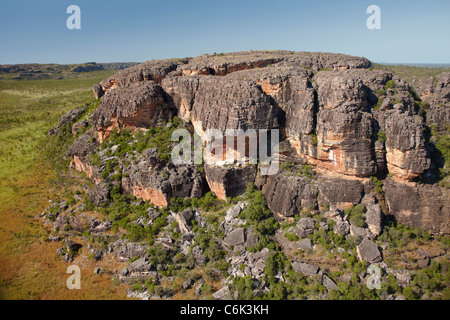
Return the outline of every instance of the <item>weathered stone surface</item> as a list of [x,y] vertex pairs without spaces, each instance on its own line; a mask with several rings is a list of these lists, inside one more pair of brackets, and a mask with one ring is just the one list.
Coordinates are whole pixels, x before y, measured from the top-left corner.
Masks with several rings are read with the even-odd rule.
[[412,84],[415,88],[421,100],[429,105],[426,109],[426,122],[428,126],[435,125],[438,132],[445,132],[446,126],[450,121],[450,111],[449,107],[450,103],[450,72],[446,72],[432,77],[421,77],[423,78],[413,80]]
[[313,248],[313,244],[311,240],[307,238],[297,242],[297,245],[299,249],[306,250],[312,250]]
[[254,226],[252,225],[246,230],[246,234],[245,236],[246,240],[245,243],[245,247],[256,247],[258,244],[259,237],[258,236],[254,229]]
[[224,167],[205,165],[205,170],[206,180],[212,192],[221,200],[225,200],[229,197],[235,197],[242,194],[246,189],[248,183],[252,183],[255,179],[256,173],[256,166],[230,167]]
[[367,210],[365,214],[365,218],[368,228],[371,232],[372,233],[377,236],[381,233],[383,225],[383,215],[381,206],[378,202],[373,204],[367,204],[366,207]]
[[351,68],[368,68],[371,64],[368,59],[339,54],[307,52],[294,52],[278,50],[273,51],[254,51],[225,53],[218,55],[204,55],[191,59],[188,64],[180,65],[179,69],[183,75],[214,75],[223,76],[234,72],[267,67],[270,65],[278,64],[282,66],[287,66],[296,65],[317,71],[324,68],[329,68],[335,70],[343,70]]
[[198,245],[197,245],[192,248],[192,253],[194,257],[195,263],[200,267],[202,267],[203,266],[205,262],[205,258],[201,249]]
[[232,221],[233,219],[237,218],[242,211],[244,207],[244,203],[240,203],[238,204],[237,204],[228,209],[228,210],[225,216],[225,221],[228,222]]
[[150,272],[152,268],[152,266],[150,262],[145,258],[141,258],[131,263],[128,268],[131,274],[136,273],[144,274]]
[[88,106],[88,104],[69,111],[63,115],[61,117],[58,124],[54,128],[49,130],[48,132],[48,136],[55,135],[61,136],[62,132],[61,131],[68,125],[72,125],[72,123],[76,122],[83,114],[86,110]]
[[386,139],[385,143],[387,167],[389,172],[400,181],[411,181],[420,175],[429,167],[431,162],[427,155],[425,146],[424,125],[420,117],[412,115],[406,110],[393,109],[379,113],[377,118],[381,129],[386,134]]
[[94,84],[92,87],[93,92],[96,99],[101,98],[105,93],[101,85],[99,84]]
[[109,198],[109,187],[107,183],[103,182],[101,182],[89,190],[89,193],[92,203],[97,206],[101,205],[107,202]]
[[223,287],[217,291],[212,295],[215,300],[231,300],[231,298],[230,291],[228,286],[225,286]]
[[125,277],[129,276],[129,272],[128,268],[122,268],[119,273],[119,276],[124,277]]
[[245,240],[245,232],[244,228],[237,228],[233,230],[230,233],[225,236],[224,240],[226,244],[230,246],[234,246],[242,244],[244,244]]
[[294,176],[286,176],[282,174],[272,176],[269,176],[267,181],[262,190],[268,205],[269,209],[273,212],[281,215],[287,217],[293,216],[300,213],[303,208],[317,208],[317,203],[318,189],[311,183],[310,178]]
[[[90,132],[77,140],[69,151],[73,166],[98,183],[100,169],[89,164],[89,155],[115,128],[146,128],[157,125],[176,114],[187,122],[186,126],[201,136],[203,145],[207,142],[206,131],[213,128],[224,134],[227,129],[237,130],[280,129],[282,139],[291,147],[280,152],[284,160],[293,161],[297,164],[312,163],[317,174],[315,179],[281,174],[260,178],[255,167],[205,165],[205,177],[210,189],[221,199],[242,194],[249,182],[256,183],[262,190],[270,209],[280,217],[292,217],[305,208],[317,209],[325,203],[341,209],[358,204],[365,192],[363,182],[368,176],[390,174],[393,180],[417,189],[419,209],[409,210],[418,214],[420,218],[410,218],[417,226],[425,225],[439,232],[447,230],[448,204],[441,189],[427,185],[417,188],[412,181],[430,173],[430,146],[424,134],[425,123],[436,123],[440,131],[446,123],[446,107],[449,101],[449,72],[433,78],[423,78],[414,83],[419,96],[431,106],[425,119],[419,115],[412,88],[407,82],[387,71],[367,70],[371,63],[367,59],[335,54],[280,51],[253,51],[200,56],[195,58],[155,60],[121,71],[93,88],[97,97],[101,97],[101,102],[92,119],[98,139]],[[149,199],[158,206],[166,206],[172,197],[200,197],[203,193],[205,184],[203,175],[196,171],[195,166],[175,166],[159,159],[157,150],[151,150],[131,161],[129,156],[120,166],[123,178],[120,183],[123,190],[145,200]],[[381,207],[377,203],[369,205],[366,219],[371,237],[381,232]],[[398,215],[400,206],[387,199],[393,215]],[[66,116],[67,121],[76,121],[81,114],[77,111]],[[433,199],[439,198],[437,207],[427,201],[425,194]],[[387,198],[394,199],[396,192],[388,192]],[[84,124],[80,122],[75,129],[82,129]],[[414,200],[405,207],[414,206]],[[219,138],[216,145],[224,144]],[[211,152],[210,157],[219,157]]]
[[364,238],[369,236],[369,234],[367,228],[359,227],[357,227],[353,225],[351,225],[350,228],[350,235],[357,238]]
[[126,160],[130,165],[123,169],[122,187],[124,191],[144,200],[149,200],[154,204],[159,207],[167,206],[171,198],[176,197],[201,197],[203,194],[204,180],[201,174],[195,165],[182,165],[176,166],[171,163],[166,163],[160,160],[156,148],[145,150],[143,156],[136,156],[136,162],[132,160],[130,155]]
[[362,261],[366,261],[370,263],[373,263],[380,262],[382,259],[381,253],[377,245],[373,242],[365,238],[357,247],[358,258]]
[[273,100],[263,92],[261,88],[256,82],[231,79],[228,77],[201,77],[192,107],[190,120],[192,121],[196,133],[201,136],[203,141],[206,141],[205,132],[208,129],[214,129],[219,131],[224,135],[226,130],[234,130],[241,129],[245,131],[252,129],[257,130],[275,128],[279,126],[278,117],[279,108],[274,105]]
[[[226,261],[231,264],[229,270],[228,268],[228,273],[232,276],[238,276],[242,277],[248,275],[259,281],[261,281],[264,274],[265,262],[269,255],[270,249],[264,248],[258,252],[254,252],[244,251],[239,255],[235,256],[235,255],[228,256]],[[241,270],[242,263],[246,265],[244,271]]]
[[310,218],[301,218],[298,222],[294,230],[295,230],[296,235],[301,238],[304,238],[309,235],[313,233],[314,233],[315,222],[314,219]]
[[151,60],[129,68],[120,71],[109,78],[100,82],[100,85],[105,93],[112,89],[125,86],[131,83],[146,81],[154,81],[155,83],[159,83],[170,73],[176,70],[179,64],[183,64],[189,61],[189,58],[182,59]]
[[322,283],[329,291],[332,290],[339,290],[338,286],[336,284],[331,278],[324,274],[322,276]]
[[437,185],[410,185],[393,182],[388,180],[384,186],[386,200],[389,208],[389,212],[395,217],[397,221],[413,227],[419,227],[434,233],[449,234],[450,212],[450,191]]
[[165,99],[164,93],[160,86],[156,85],[153,81],[148,81],[141,83],[132,83],[109,92],[103,97],[99,106],[93,116],[93,122],[98,131],[98,137],[100,142],[108,138],[114,129],[120,131],[123,127],[128,127],[132,129],[141,128],[147,128],[162,122],[170,117],[170,107]]
[[82,246],[82,245],[77,243],[70,239],[65,239],[63,242],[68,252],[75,252],[79,250]]
[[364,194],[364,186],[360,181],[356,180],[350,180],[335,178],[324,178],[319,182],[318,187],[321,195],[326,203],[334,205],[339,208],[344,209],[349,206],[358,204],[361,200]]
[[191,209],[189,208],[185,210],[176,214],[176,220],[178,223],[181,231],[185,234],[189,233],[191,231],[190,222],[193,219],[194,215]]
[[293,262],[292,265],[293,269],[297,272],[302,273],[308,276],[312,276],[317,275],[319,271],[319,267],[318,267],[314,265],[300,262]]
[[343,220],[339,220],[334,227],[333,231],[337,234],[343,236],[345,236],[350,233],[350,223],[347,221]]
[[118,246],[117,250],[116,255],[119,261],[126,261],[130,259],[131,258],[142,257],[146,254],[148,249],[145,245],[137,243],[119,243]]

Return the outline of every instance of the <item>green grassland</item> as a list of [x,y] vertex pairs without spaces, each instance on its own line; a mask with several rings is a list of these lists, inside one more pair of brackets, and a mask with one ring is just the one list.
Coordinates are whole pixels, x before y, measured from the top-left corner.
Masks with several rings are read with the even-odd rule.
[[86,274],[85,290],[68,290],[65,285],[67,266],[55,259],[56,244],[45,242],[47,231],[34,217],[42,212],[47,207],[53,191],[51,182],[56,172],[41,158],[41,147],[46,139],[48,130],[55,126],[62,114],[93,99],[92,85],[113,74],[116,71],[95,71],[86,73],[81,77],[56,80],[0,80],[0,218],[2,222],[0,226],[0,299],[106,299],[117,298],[116,286],[111,287],[111,279],[92,278]]
[[372,68],[376,70],[383,70],[391,72],[394,74],[399,76],[404,79],[410,83],[415,79],[418,79],[422,77],[429,76],[435,76],[440,74],[444,72],[450,72],[450,67],[425,67],[405,65],[390,65],[380,64],[374,63]]
[[0,81],[0,184],[2,201],[8,200],[4,198],[6,189],[17,191],[15,180],[30,172],[30,168],[35,162],[38,155],[38,145],[46,136],[47,131],[57,122],[60,116],[69,110],[88,101],[93,98],[91,86],[115,72],[112,71],[97,71],[91,73],[89,77],[57,80],[28,80],[22,81],[8,80]]

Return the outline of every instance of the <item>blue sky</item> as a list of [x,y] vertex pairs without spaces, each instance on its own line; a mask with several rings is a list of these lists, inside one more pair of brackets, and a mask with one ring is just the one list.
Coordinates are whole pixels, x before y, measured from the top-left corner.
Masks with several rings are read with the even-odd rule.
[[[400,63],[450,63],[450,0],[409,1],[361,0],[338,1],[320,0],[312,1],[220,0],[186,0],[182,1],[168,0],[130,0],[126,1],[80,0],[0,0],[0,64],[31,63],[60,63],[144,61],[154,59],[194,56],[206,53],[250,50],[279,49],[306,51],[337,52],[366,57],[375,62]],[[81,30],[69,30],[66,26],[67,17],[66,8],[73,3],[81,8]],[[381,8],[381,30],[370,30],[366,27],[367,7],[374,4]]]

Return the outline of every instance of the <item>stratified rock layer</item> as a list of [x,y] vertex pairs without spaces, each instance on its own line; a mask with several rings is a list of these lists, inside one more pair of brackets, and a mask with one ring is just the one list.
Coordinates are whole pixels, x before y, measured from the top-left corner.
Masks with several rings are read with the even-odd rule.
[[[279,129],[283,142],[289,144],[291,152],[280,151],[282,163],[288,160],[300,165],[306,163],[312,164],[318,173],[315,177],[278,172],[274,175],[261,177],[258,166],[211,163],[204,165],[204,175],[194,165],[176,166],[170,163],[151,164],[150,159],[128,160],[129,166],[121,168],[123,190],[161,206],[167,205],[171,198],[201,196],[206,190],[205,183],[222,200],[244,193],[248,183],[255,183],[261,188],[271,210],[283,218],[299,214],[305,207],[314,210],[325,204],[344,209],[361,202],[364,195],[371,192],[369,176],[389,176],[391,181],[385,185],[386,197],[391,212],[401,221],[435,231],[447,230],[444,221],[448,215],[448,193],[437,185],[417,187],[414,181],[430,168],[431,158],[426,134],[426,125],[434,124],[442,131],[446,124],[449,95],[448,91],[449,75],[444,73],[435,78],[423,78],[415,82],[418,98],[408,83],[388,71],[369,70],[371,63],[367,59],[338,54],[279,51],[253,51],[200,56],[195,58],[154,60],[123,70],[93,87],[94,94],[102,100],[92,119],[93,129],[100,143],[114,131],[125,128],[142,129],[160,125],[176,114],[201,138],[204,147],[209,142],[207,133],[210,128],[223,135],[228,135],[227,131],[240,130],[244,133],[254,130],[258,135],[261,130]],[[88,155],[96,145],[89,142],[93,134],[79,138],[70,151],[73,166],[98,182],[98,169],[89,163]],[[412,188],[418,203],[416,207],[401,198],[402,188]],[[426,118],[419,116],[417,102],[419,98],[429,103],[431,109]],[[376,213],[371,224],[372,232],[379,233],[380,211],[378,206],[370,211]],[[442,199],[428,211],[427,196],[435,198],[440,194]],[[89,124],[76,124],[74,133]],[[252,142],[245,142],[246,153]],[[223,144],[220,137],[215,144]]]

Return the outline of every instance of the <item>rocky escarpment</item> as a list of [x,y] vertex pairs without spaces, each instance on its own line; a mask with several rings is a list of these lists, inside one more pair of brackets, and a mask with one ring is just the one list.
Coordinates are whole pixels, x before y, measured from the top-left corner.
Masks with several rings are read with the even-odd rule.
[[[208,55],[192,58],[151,61],[122,71],[92,87],[97,100],[63,116],[59,125],[48,133],[58,141],[74,141],[66,152],[73,169],[63,173],[67,179],[74,179],[65,189],[66,201],[55,201],[39,216],[51,229],[47,241],[60,242],[56,252],[64,261],[80,265],[95,264],[94,274],[107,274],[132,287],[128,296],[149,299],[337,299],[344,298],[387,299],[446,298],[445,276],[448,248],[449,216],[449,191],[439,181],[442,162],[436,155],[441,145],[434,132],[444,133],[446,124],[431,109],[445,111],[447,78],[442,74],[428,86],[415,88],[390,72],[368,69],[371,65],[367,59],[333,54],[278,51],[264,51]],[[374,276],[372,267],[380,272],[381,290],[366,290]],[[265,156],[272,156],[274,171],[266,171]],[[266,132],[279,132],[264,141]],[[258,151],[257,159],[251,158],[251,151]]]
[[435,125],[439,132],[446,132],[450,119],[450,112],[448,106],[450,99],[450,75],[449,71],[433,77],[423,77],[419,79],[415,79],[412,83],[420,98],[424,103],[424,107],[426,110],[426,121],[429,126]]
[[106,139],[114,130],[119,131],[124,127],[137,128],[146,128],[160,124],[165,120],[168,120],[172,115],[170,108],[165,100],[164,94],[163,90],[152,81],[137,83],[130,83],[113,91],[109,94],[103,97],[99,106],[93,116],[93,122],[98,131],[98,137],[100,142]]
[[[131,152],[119,162],[120,184],[123,190],[161,206],[167,205],[171,198],[199,196],[210,190],[223,200],[243,193],[248,183],[254,183],[262,189],[269,207],[273,212],[285,217],[294,216],[306,208],[317,210],[324,204],[343,209],[359,204],[365,194],[385,194],[387,200],[395,198],[397,189],[386,187],[383,193],[376,193],[370,178],[388,178],[390,185],[414,186],[433,164],[426,128],[434,122],[441,129],[446,123],[433,111],[424,118],[417,105],[429,100],[430,109],[446,112],[448,77],[444,74],[433,80],[421,79],[416,90],[408,83],[387,71],[367,69],[372,65],[367,59],[336,54],[278,51],[259,51],[208,55],[182,59],[154,60],[123,70],[92,88],[96,96],[101,97],[101,101],[91,120],[92,130],[89,137],[80,137],[70,153],[74,167],[88,173],[89,177],[100,176],[105,169],[91,164],[88,154],[94,150],[95,144],[107,141],[110,135],[125,129],[135,132],[165,126],[176,114],[190,131],[199,136],[204,148],[210,141],[207,132],[212,128],[225,137],[232,132],[256,132],[258,140],[261,130],[279,129],[281,142],[289,144],[289,151],[280,150],[280,169],[275,176],[262,176],[259,167],[245,163],[248,159],[243,154],[244,163],[225,166],[207,147],[203,151],[214,160],[198,171],[196,166],[178,167],[169,160],[156,157],[152,164],[145,154]],[[444,198],[442,207],[433,213],[424,206],[415,206],[411,212],[420,217],[414,224],[434,231],[446,233],[448,229],[440,222],[438,229],[426,221],[448,219],[448,199]],[[396,205],[385,206],[399,221],[410,222]],[[90,139],[92,149],[73,150]],[[305,175],[302,169],[306,165],[311,165],[315,175]],[[286,161],[292,163],[286,176]],[[252,142],[247,141],[245,147],[247,152]],[[224,145],[220,136],[217,145]],[[103,155],[104,164],[109,156]]]

